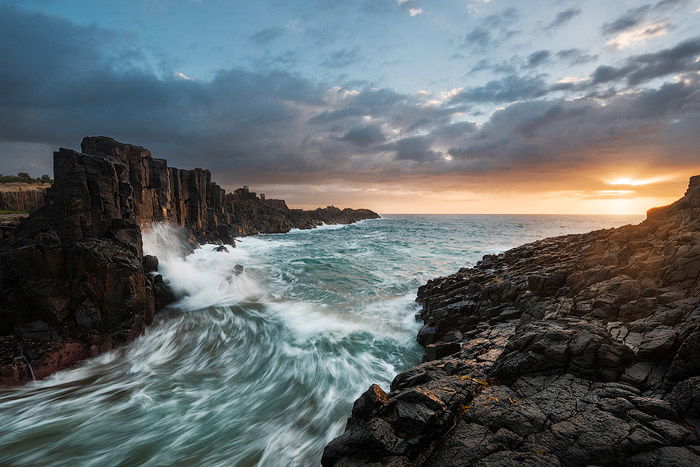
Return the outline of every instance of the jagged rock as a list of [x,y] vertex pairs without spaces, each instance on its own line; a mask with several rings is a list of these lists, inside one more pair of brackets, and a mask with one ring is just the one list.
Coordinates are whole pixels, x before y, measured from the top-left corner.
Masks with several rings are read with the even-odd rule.
[[[234,244],[234,235],[249,235],[261,232],[285,232],[293,228],[310,228],[323,222],[348,223],[380,216],[368,210],[341,210],[332,207],[312,211],[290,210],[282,200],[267,200],[244,188],[228,194],[211,180],[210,171],[203,169],[184,170],[168,167],[166,160],[154,158],[145,148],[118,142],[108,137],[85,137],[81,145],[83,154],[63,148],[54,153],[54,185],[47,191],[45,204],[29,216],[0,219],[0,313],[0,386],[18,384],[35,377],[40,378],[83,359],[133,340],[152,321],[155,310],[166,306],[176,300],[173,292],[158,273],[158,258],[143,255],[141,229],[157,222],[170,222],[183,226],[189,246],[195,248],[199,241]],[[232,273],[241,274],[244,268],[237,264]]]
[[[105,157],[85,155],[61,148],[54,156],[55,185],[48,193],[47,204],[33,214],[17,228],[15,242],[0,254],[0,335],[14,335],[19,352],[31,363],[35,375],[38,379],[78,360],[132,340],[151,322],[155,308],[151,282],[143,272],[140,230],[135,220],[130,187],[122,180],[126,173],[126,167]],[[19,383],[24,379],[12,368],[15,364],[14,359],[0,361],[1,384]],[[8,379],[6,375],[18,375],[18,380]],[[3,355],[13,355],[10,348]]]
[[[397,375],[391,390],[373,409],[352,414],[345,433],[331,442],[324,452],[323,465],[458,465],[700,465],[700,440],[695,429],[700,423],[700,176],[692,178],[685,197],[670,206],[652,209],[643,224],[542,240],[496,255],[487,255],[476,266],[430,281],[417,292],[424,324],[417,339],[425,348],[424,363]],[[386,408],[400,407],[405,393],[428,394],[436,387],[451,388],[453,379],[473,383],[469,390],[455,390],[452,404],[420,397],[398,414]]]
[[148,255],[144,255],[142,260],[144,272],[149,273],[158,271],[158,266],[159,262],[157,256]]
[[216,248],[215,249],[216,252],[223,252],[227,253],[229,252],[228,248],[225,247],[227,246],[221,245]]

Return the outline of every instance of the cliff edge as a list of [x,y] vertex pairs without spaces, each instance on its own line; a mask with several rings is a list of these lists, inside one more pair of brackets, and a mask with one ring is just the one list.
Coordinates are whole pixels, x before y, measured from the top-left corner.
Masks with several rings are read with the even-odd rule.
[[424,362],[397,375],[387,393],[375,384],[356,401],[345,432],[326,447],[322,465],[442,466],[447,465],[626,465],[643,466],[700,465],[700,440],[696,431],[700,426],[700,176],[692,177],[685,196],[670,206],[652,209],[640,225],[547,239],[484,258],[474,267],[430,281],[419,289],[418,300],[423,303],[418,341],[425,347]]
[[12,216],[0,222],[0,386],[20,384],[34,378],[39,379],[77,362],[133,340],[151,323],[156,310],[166,305],[173,297],[157,270],[157,258],[143,255],[141,230],[156,222],[172,222],[190,231],[193,245],[197,241],[233,244],[235,236],[288,231],[293,228],[311,228],[322,223],[349,223],[380,216],[368,210],[339,209],[332,207],[310,211],[289,209],[281,199],[271,203],[244,188],[228,193],[211,180],[210,171],[203,169],[186,170],[169,167],[164,159],[155,158],[145,148],[118,142],[108,137],[86,137],[81,144],[82,153],[63,148],[54,153],[54,184],[46,193],[45,203],[28,217]]

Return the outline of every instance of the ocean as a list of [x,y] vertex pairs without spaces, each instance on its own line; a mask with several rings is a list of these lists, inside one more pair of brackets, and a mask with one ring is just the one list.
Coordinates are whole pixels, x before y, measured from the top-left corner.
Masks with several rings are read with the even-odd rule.
[[[456,272],[459,268],[475,264],[484,254],[495,253],[542,238],[640,222],[643,216],[472,215],[389,215],[347,226],[323,226],[316,229],[241,238],[228,253],[215,251],[216,245],[205,245],[184,257],[178,229],[160,224],[144,235],[144,252],[160,257],[160,273],[182,297],[175,305],[159,313],[145,334],[131,344],[86,361],[79,366],[18,388],[0,389],[0,464],[102,465],[147,464],[301,466],[318,465],[324,445],[342,432],[355,399],[374,382],[387,389],[395,374],[420,362],[422,351],[414,339],[421,324],[415,322],[417,288],[432,278]],[[234,273],[236,264],[245,267],[241,274]]]

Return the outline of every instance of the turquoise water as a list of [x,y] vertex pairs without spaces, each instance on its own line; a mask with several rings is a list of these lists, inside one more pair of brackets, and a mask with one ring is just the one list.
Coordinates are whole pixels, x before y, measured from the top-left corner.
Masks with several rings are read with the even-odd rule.
[[[248,465],[318,465],[324,445],[342,431],[354,400],[375,381],[386,388],[396,373],[420,361],[421,349],[415,342],[416,288],[430,279],[475,263],[483,254],[498,252],[539,238],[639,222],[638,216],[391,216],[347,226],[326,226],[314,230],[243,238],[229,253],[217,252],[208,244],[186,257],[180,257],[179,231],[169,226],[157,226],[144,236],[145,251],[161,258],[160,272],[183,297],[173,308],[160,313],[146,334],[128,346],[90,360],[75,368],[21,388],[0,390],[0,464],[105,465],[127,464]],[[236,263],[246,267],[242,275],[232,273]]]

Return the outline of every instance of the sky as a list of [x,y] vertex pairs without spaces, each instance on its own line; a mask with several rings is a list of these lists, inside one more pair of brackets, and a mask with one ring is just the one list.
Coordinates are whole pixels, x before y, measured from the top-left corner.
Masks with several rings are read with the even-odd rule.
[[382,213],[540,213],[637,214],[681,197],[691,175],[700,174],[700,0],[605,1],[539,0],[179,0],[0,0],[0,173],[51,174],[52,152],[59,147],[78,149],[83,135],[102,135],[146,147],[173,166],[210,168],[215,181],[229,190],[244,184],[270,198],[285,198],[290,206],[308,208],[331,204],[343,207],[366,207]]

